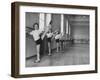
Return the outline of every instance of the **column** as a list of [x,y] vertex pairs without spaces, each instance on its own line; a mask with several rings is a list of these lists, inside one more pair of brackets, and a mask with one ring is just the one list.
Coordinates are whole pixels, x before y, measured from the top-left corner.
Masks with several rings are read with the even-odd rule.
[[69,32],[69,26],[68,19],[66,19],[66,34],[70,33]]
[[44,30],[45,24],[45,14],[44,13],[40,13],[39,18],[39,28],[40,30]]
[[65,32],[64,31],[64,16],[65,15],[61,14],[61,26],[60,30],[61,28],[61,33]]
[[47,14],[46,15],[46,26],[48,26],[50,24],[51,20],[51,14],[49,13]]
[[71,28],[69,23],[68,35],[69,33],[69,40],[71,37]]

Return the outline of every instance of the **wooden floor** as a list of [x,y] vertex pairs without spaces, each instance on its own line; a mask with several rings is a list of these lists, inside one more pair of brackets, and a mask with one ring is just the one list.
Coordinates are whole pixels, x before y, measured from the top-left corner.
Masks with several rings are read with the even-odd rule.
[[41,57],[41,61],[38,63],[34,63],[34,61],[36,58],[37,57],[32,57],[28,59],[26,59],[26,67],[35,67],[50,66],[56,66],[71,65],[78,65],[85,64],[89,64],[89,44],[72,44],[74,45],[70,45],[65,48],[63,52],[56,53],[55,50],[52,54],[52,56],[48,56],[48,53],[46,56],[46,54]]

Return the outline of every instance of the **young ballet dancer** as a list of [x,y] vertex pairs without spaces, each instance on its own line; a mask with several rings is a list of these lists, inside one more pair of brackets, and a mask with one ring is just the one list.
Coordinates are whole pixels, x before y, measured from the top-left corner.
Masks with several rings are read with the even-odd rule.
[[59,46],[59,41],[61,34],[57,31],[55,35],[56,45],[57,47],[56,52],[57,52],[61,51],[59,49],[60,44]]
[[[44,32],[39,30],[39,25],[40,24],[36,23],[33,25],[33,29],[35,29],[28,34],[32,35],[36,44],[36,49],[37,53],[36,51],[37,57],[38,58],[34,61],[37,62],[35,63],[40,62],[40,47],[41,41],[42,41],[49,30],[49,28],[48,26]],[[40,35],[41,35],[41,36],[40,37]]]
[[67,43],[66,45],[67,35],[65,32],[64,37],[64,47],[66,50]]
[[63,44],[64,40],[63,35],[65,34],[61,33],[60,34],[59,41],[60,47],[60,51],[64,50],[63,49]]
[[48,45],[49,54],[47,55],[51,55],[51,42],[53,35],[52,31],[51,33],[51,28],[46,35],[47,35],[47,39]]

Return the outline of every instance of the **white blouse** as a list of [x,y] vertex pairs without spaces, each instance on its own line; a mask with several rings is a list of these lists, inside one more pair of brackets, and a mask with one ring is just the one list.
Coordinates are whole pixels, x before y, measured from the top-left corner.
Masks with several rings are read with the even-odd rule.
[[53,33],[47,33],[47,38],[49,38],[53,36]]
[[62,34],[57,34],[55,37],[55,39],[60,39],[61,35]]
[[39,38],[40,40],[40,34],[43,32],[39,30],[34,30],[30,32],[30,36],[31,34],[36,42]]

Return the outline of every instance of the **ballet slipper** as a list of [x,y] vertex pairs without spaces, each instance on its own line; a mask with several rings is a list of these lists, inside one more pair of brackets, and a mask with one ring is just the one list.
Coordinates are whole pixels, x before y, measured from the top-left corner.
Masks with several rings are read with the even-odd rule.
[[39,63],[41,61],[39,60],[35,60],[34,63]]
[[51,53],[47,54],[50,56],[51,56]]

